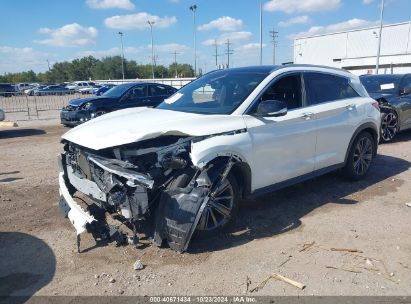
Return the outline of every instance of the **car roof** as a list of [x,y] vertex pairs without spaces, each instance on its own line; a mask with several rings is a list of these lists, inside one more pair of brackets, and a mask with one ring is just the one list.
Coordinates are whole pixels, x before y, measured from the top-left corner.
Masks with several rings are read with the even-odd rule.
[[364,74],[366,75],[361,75],[360,78],[388,78],[399,79],[406,76],[411,75],[411,74],[380,74],[376,75],[370,74]]

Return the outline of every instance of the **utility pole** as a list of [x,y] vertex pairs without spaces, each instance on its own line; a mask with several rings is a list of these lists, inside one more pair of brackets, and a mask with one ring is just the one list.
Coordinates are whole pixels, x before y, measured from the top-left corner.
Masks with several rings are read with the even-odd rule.
[[118,33],[120,36],[121,43],[122,57],[122,75],[123,83],[125,78],[124,67],[124,55],[123,40],[123,32],[118,32]]
[[50,66],[49,59],[46,60],[48,65],[48,69],[50,72]]
[[384,0],[381,0],[381,5],[380,20],[380,24],[378,40],[377,54],[376,63],[376,70],[375,72],[378,76],[379,72],[379,64],[380,54],[381,44],[382,30],[383,24],[384,6]]
[[263,25],[262,8],[262,3],[260,0],[260,65],[262,65],[263,46],[263,42],[262,38],[263,36],[262,31]]
[[152,66],[152,79],[156,78],[155,77],[154,72],[155,59],[154,56],[154,52],[153,35],[153,25],[156,23],[153,21],[147,21],[148,25],[149,23],[151,34],[151,48]]
[[273,30],[269,32],[272,39],[273,49],[273,65],[277,64],[276,63],[276,49],[277,43],[276,39],[278,36],[278,32],[273,29]]
[[175,72],[175,78],[179,77],[178,76],[177,61],[177,55],[180,54],[176,52],[178,51],[174,51],[174,56]]
[[188,8],[193,12],[193,30],[194,48],[194,76],[197,76],[197,52],[196,33],[197,32],[196,25],[196,12],[197,8],[198,8],[196,4],[192,5]]
[[227,68],[231,67],[230,66],[230,55],[234,54],[233,53],[233,51],[230,47],[232,43],[231,44],[228,38],[226,43],[225,43],[227,46],[225,54],[227,55]]
[[216,38],[214,44],[215,50],[215,54],[212,56],[215,57],[215,65],[217,69],[218,67],[218,58],[220,55],[218,53],[218,45],[217,40]]

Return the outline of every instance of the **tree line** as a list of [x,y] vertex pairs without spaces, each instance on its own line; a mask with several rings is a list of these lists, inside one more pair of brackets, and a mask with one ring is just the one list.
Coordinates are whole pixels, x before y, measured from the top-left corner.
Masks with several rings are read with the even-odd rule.
[[[42,73],[36,73],[32,70],[16,73],[7,73],[0,76],[0,83],[14,83],[27,82],[31,83],[35,82],[44,83],[58,83],[85,80],[99,80],[122,79],[122,60],[121,56],[111,56],[100,59],[95,58],[92,56],[88,56],[79,59],[75,59],[71,61],[57,62],[47,71]],[[155,78],[167,78],[182,77],[194,77],[194,71],[191,65],[187,64],[176,64],[174,63],[169,66],[157,65],[154,68],[154,74]],[[147,79],[152,78],[152,66],[149,64],[137,64],[137,61],[124,59],[124,69],[125,79]]]

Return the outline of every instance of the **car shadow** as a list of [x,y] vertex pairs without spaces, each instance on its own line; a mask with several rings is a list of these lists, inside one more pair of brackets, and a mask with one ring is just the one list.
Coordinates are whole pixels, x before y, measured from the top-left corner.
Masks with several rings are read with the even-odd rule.
[[41,129],[12,129],[8,130],[4,130],[0,131],[0,139],[13,138],[20,137],[24,137],[40,135],[46,134],[46,131],[45,131]]
[[39,290],[50,282],[54,275],[56,268],[56,258],[51,248],[43,241],[33,236],[24,233],[16,232],[0,232],[0,303],[24,303]]
[[406,142],[411,140],[411,130],[406,130],[397,134],[391,142],[385,143],[384,144],[396,143],[396,142],[400,143],[401,142]]
[[193,239],[187,252],[196,253],[221,250],[241,245],[256,239],[271,237],[294,230],[301,225],[301,218],[323,205],[330,204],[354,205],[362,202],[353,199],[345,198],[351,194],[358,192],[407,170],[411,167],[411,163],[403,159],[382,155],[378,155],[366,178],[357,182],[351,182],[344,180],[337,171],[287,188],[264,195],[254,202],[245,206],[241,206],[234,225],[224,234],[209,240],[199,240]]

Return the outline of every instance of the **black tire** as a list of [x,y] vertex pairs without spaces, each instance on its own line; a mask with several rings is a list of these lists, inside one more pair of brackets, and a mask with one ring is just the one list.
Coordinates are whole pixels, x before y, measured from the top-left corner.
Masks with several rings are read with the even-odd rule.
[[98,117],[103,115],[107,113],[105,110],[99,110],[95,112],[95,116],[93,117]]
[[343,169],[343,172],[346,178],[350,180],[355,181],[362,179],[366,176],[372,163],[376,151],[377,143],[373,136],[367,132],[361,132],[355,139],[351,147],[347,157],[346,163]]
[[391,110],[388,111],[381,114],[381,126],[380,135],[381,133],[380,142],[384,143],[392,141],[398,132],[399,128],[398,127],[398,117],[395,111]]

